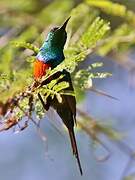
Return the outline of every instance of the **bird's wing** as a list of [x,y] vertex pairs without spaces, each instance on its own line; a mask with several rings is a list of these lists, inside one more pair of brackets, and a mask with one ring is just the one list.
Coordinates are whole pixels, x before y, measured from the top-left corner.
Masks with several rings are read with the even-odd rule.
[[64,97],[66,102],[67,102],[68,105],[70,110],[71,110],[71,111],[73,115],[74,122],[76,123],[76,100],[74,96],[70,95],[71,96],[65,95],[65,97]]
[[[74,122],[76,123],[76,101],[75,96],[69,95],[63,95],[64,99],[64,102],[65,100],[68,107],[71,111],[73,115]],[[69,87],[66,89],[65,90],[69,91],[73,91],[74,93],[74,88],[73,87],[71,78],[70,73],[65,70],[63,72],[65,76],[64,76],[63,80],[67,81],[69,83]]]

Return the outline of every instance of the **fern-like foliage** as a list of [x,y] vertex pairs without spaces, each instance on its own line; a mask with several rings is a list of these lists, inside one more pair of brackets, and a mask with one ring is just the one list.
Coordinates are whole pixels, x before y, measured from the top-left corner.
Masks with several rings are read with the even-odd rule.
[[[96,63],[87,61],[87,67],[82,65],[90,54],[97,54],[102,56],[109,55],[114,51],[116,55],[129,49],[134,47],[135,43],[135,34],[134,30],[135,22],[135,13],[127,8],[124,4],[115,3],[108,0],[85,0],[79,4],[72,0],[55,0],[51,3],[47,4],[43,1],[33,0],[23,0],[19,1],[1,0],[0,3],[0,11],[2,8],[0,19],[0,23],[2,28],[0,32],[0,115],[2,127],[0,125],[0,131],[9,129],[14,126],[25,117],[26,117],[35,123],[38,128],[38,123],[34,120],[35,116],[40,119],[46,114],[39,99],[40,94],[43,98],[45,102],[49,96],[53,99],[55,96],[61,104],[62,100],[62,95],[69,95],[76,96],[77,100],[80,101],[85,98],[85,92],[95,87],[93,79],[97,78],[102,79],[112,76],[111,72],[104,72],[99,69],[105,65],[97,59]],[[62,63],[53,70],[49,69],[46,75],[37,82],[34,81],[33,76],[33,63],[40,48],[51,26],[60,25],[68,16],[71,16],[67,29],[68,37],[67,43],[64,50],[65,58],[64,62]],[[119,134],[115,130],[88,118],[82,113],[83,119],[86,123],[86,127],[80,120],[79,123],[80,127],[95,140],[98,140],[97,135],[99,133],[104,133],[107,137],[112,138],[119,139]],[[61,76],[53,80],[47,84],[44,84],[49,78],[63,69],[65,69],[71,73],[73,84],[75,88],[75,93],[71,91],[66,91],[69,85],[66,81],[58,83],[63,77]],[[117,16],[120,21],[119,25],[115,24],[111,18],[111,16]],[[28,120],[21,130],[27,127]],[[118,60],[119,64],[123,62]],[[106,14],[108,16],[102,16]]]
[[132,11],[127,9],[126,6],[123,5],[118,3],[113,3],[112,1],[106,0],[86,0],[86,4],[87,3],[92,6],[97,7],[104,11],[104,12],[109,14],[112,15],[121,17],[127,20],[130,24],[135,25],[135,13]]

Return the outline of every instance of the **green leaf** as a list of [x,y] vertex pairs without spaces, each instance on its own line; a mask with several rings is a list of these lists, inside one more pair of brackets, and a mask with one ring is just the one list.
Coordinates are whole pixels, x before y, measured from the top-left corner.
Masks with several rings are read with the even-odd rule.
[[93,48],[96,45],[97,41],[98,41],[103,38],[103,37],[110,28],[109,25],[110,24],[104,21],[104,20],[99,17],[97,17],[94,21],[89,27],[87,30],[82,36],[78,43],[79,46],[85,50],[89,48]]
[[57,84],[52,88],[53,90],[54,91],[59,92],[69,87],[69,83],[65,81],[61,82]]
[[34,52],[37,54],[39,52],[39,48],[38,48],[34,45],[29,43],[23,42],[19,41],[21,42],[17,41],[12,41],[11,44],[12,45],[18,48],[22,48],[21,47],[32,50]]
[[131,24],[135,26],[135,13],[132,11],[127,9],[127,7],[121,4],[112,2],[113,1],[105,0],[85,0],[85,2],[91,6],[93,6],[99,8],[104,11],[104,12],[109,14],[112,15],[118,16],[123,18],[125,19]]

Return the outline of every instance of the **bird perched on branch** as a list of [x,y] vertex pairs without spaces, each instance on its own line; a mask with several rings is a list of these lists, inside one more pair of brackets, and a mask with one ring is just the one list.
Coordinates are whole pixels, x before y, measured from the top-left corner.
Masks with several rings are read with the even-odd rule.
[[[51,69],[55,68],[58,65],[65,59],[63,51],[65,43],[67,38],[66,27],[70,17],[63,23],[64,24],[60,27],[54,27],[48,34],[47,38],[40,49],[39,53],[37,54],[37,58],[35,62],[34,63],[34,78],[36,79],[40,78],[45,75],[47,70],[51,67]],[[75,156],[77,160],[79,168],[81,174],[82,176],[82,169],[79,157],[74,131],[74,125],[76,121],[76,101],[75,96],[69,95],[61,95],[62,99],[62,103],[58,102],[57,98],[56,97],[52,99],[51,97],[48,97],[46,104],[40,94],[38,94],[39,98],[40,99],[45,110],[48,110],[50,106],[54,108],[66,126],[68,130],[70,138],[72,149]],[[70,73],[65,70],[61,71],[63,72],[58,72],[48,80],[50,81],[63,75],[63,76],[62,80],[61,78],[58,83],[62,81],[65,81],[69,83],[69,87],[66,90],[74,91],[71,80]]]

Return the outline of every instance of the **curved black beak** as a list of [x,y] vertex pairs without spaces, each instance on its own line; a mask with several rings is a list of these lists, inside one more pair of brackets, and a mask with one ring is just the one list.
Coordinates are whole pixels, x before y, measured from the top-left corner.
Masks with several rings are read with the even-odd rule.
[[71,17],[69,17],[63,24],[59,29],[64,30],[65,30],[68,22]]

